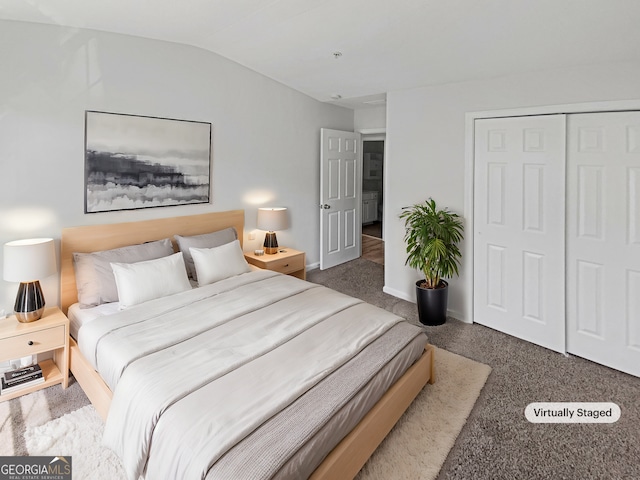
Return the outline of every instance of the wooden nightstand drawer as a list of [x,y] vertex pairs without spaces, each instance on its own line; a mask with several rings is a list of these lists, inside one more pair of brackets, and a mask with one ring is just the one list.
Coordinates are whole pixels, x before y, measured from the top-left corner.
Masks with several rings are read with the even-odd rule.
[[305,268],[303,255],[299,255],[294,257],[278,259],[272,261],[265,264],[265,268],[270,270],[277,271],[281,273],[288,274]]
[[0,350],[3,358],[8,359],[18,358],[32,354],[43,352],[60,348],[65,346],[66,329],[64,325],[57,326],[0,339]]
[[280,249],[276,254],[267,254],[258,256],[251,252],[245,252],[244,256],[248,263],[263,269],[266,269],[294,276],[301,279],[306,279],[306,271],[305,254],[304,252],[285,247]]

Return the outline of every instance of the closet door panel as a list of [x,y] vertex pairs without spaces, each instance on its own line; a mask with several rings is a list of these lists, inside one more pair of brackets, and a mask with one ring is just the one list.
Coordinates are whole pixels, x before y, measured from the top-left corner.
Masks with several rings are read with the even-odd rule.
[[542,116],[475,120],[474,274],[474,321],[509,334],[560,352],[565,352],[564,264],[565,158],[565,115]]
[[610,113],[574,114],[568,116],[567,187],[567,351],[640,377],[640,116],[640,112],[615,112]]

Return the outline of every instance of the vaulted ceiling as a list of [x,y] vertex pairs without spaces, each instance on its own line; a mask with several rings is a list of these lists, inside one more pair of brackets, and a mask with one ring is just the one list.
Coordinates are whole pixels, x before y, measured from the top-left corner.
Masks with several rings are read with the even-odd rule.
[[197,46],[219,54],[317,99],[352,106],[377,104],[387,92],[421,86],[488,78],[516,73],[609,62],[640,61],[640,1],[636,0],[90,0],[0,0],[0,18],[101,30]]

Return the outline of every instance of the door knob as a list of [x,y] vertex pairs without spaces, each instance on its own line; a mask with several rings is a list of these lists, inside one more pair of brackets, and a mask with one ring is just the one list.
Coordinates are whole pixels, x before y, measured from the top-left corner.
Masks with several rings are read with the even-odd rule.
[[327,204],[324,204],[320,205],[320,208],[325,209],[330,209],[331,207],[331,206]]

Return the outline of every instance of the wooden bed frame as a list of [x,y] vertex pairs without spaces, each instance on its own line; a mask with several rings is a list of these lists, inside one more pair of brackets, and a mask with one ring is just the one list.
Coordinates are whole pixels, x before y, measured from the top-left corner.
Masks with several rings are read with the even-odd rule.
[[[63,229],[61,244],[61,308],[66,315],[69,307],[78,300],[72,254],[76,252],[85,253],[104,250],[166,238],[173,238],[174,234],[195,235],[235,226],[241,245],[243,240],[244,210],[229,211],[127,223],[83,226]],[[434,347],[427,345],[423,354],[383,396],[363,419],[330,453],[311,476],[313,480],[343,478],[353,478],[382,441],[425,385],[434,382]],[[112,392],[91,365],[82,355],[75,341],[70,338],[70,370],[102,418],[106,420],[112,396]]]

